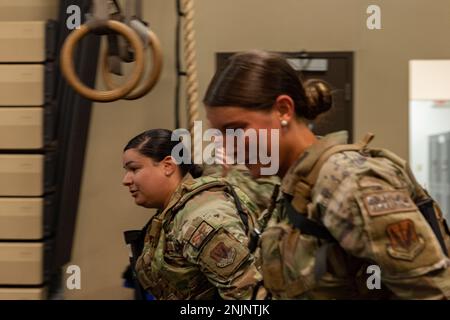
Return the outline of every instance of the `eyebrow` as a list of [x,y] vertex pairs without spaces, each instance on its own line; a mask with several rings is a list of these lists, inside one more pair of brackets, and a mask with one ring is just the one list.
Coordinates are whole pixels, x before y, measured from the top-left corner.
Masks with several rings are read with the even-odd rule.
[[239,121],[234,121],[227,123],[224,125],[223,125],[221,129],[224,131],[227,129],[230,129],[230,127],[240,127],[245,125],[246,123],[242,121],[237,120]]
[[128,161],[128,163],[127,161],[123,167],[125,169],[132,163],[136,161]]

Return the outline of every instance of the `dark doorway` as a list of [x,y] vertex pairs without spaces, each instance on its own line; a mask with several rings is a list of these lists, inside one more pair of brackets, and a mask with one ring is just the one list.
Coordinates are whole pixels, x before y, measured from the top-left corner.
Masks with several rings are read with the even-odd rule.
[[[328,112],[318,117],[310,126],[314,133],[318,135],[325,135],[331,132],[346,130],[349,132],[349,141],[353,142],[353,52],[278,52],[286,56],[289,62],[299,74],[303,80],[312,79],[320,79],[326,81],[332,86],[333,90],[334,105]],[[216,54],[216,68],[220,71],[226,64],[227,59],[235,53],[233,52],[225,52]]]

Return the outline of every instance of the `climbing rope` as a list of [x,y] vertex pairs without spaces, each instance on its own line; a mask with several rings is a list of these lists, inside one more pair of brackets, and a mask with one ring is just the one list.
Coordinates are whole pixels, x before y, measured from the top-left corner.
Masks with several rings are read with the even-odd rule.
[[196,147],[194,146],[202,146],[202,135],[200,134],[194,135],[194,127],[195,121],[200,120],[199,107],[198,78],[197,74],[196,51],[196,47],[194,23],[194,17],[195,13],[194,8],[194,0],[181,0],[183,15],[183,29],[184,51],[185,70],[186,80],[187,112],[188,126],[191,137],[195,139],[192,145],[193,148],[194,162],[197,163],[202,160],[202,148]]

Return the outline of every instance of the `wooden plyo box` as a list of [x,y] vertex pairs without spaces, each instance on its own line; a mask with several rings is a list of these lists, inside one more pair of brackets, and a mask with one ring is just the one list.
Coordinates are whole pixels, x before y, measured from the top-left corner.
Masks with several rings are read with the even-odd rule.
[[44,266],[44,243],[28,243],[0,242],[0,286],[29,285],[42,285],[44,281],[44,274],[43,270]]
[[24,108],[20,107],[14,108],[0,107],[0,149],[20,150],[23,149],[42,149],[44,142],[44,108],[40,107]]
[[15,240],[35,240],[42,239],[44,235],[43,227],[44,221],[44,198],[0,198],[0,239]]
[[0,22],[0,62],[5,63],[31,63],[29,62],[40,63],[46,61],[46,54],[45,50],[46,40],[46,21],[22,21],[18,22],[14,21],[9,22]]
[[15,64],[5,64],[0,66],[0,106],[5,106],[9,107],[16,106],[44,106],[45,79],[44,65],[40,64],[27,64],[23,65]]
[[13,155],[7,154],[9,155],[0,155],[0,197],[19,197],[23,196],[36,197],[42,196],[44,192],[44,186],[43,182],[44,176],[44,156],[36,154],[28,155],[20,155],[22,154]]

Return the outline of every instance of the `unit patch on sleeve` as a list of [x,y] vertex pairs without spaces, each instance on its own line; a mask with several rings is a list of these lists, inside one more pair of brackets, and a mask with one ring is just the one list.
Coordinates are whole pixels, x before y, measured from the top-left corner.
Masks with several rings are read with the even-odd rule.
[[363,201],[366,209],[370,216],[378,216],[392,213],[401,212],[405,212],[415,210],[417,210],[417,208],[411,199],[406,191],[384,191],[378,191],[367,193],[363,195]]
[[215,229],[205,221],[202,221],[200,224],[193,233],[189,240],[190,244],[197,249],[199,249],[207,238]]
[[215,261],[216,261],[216,266],[220,268],[223,268],[228,266],[231,265],[234,261],[236,257],[236,249],[230,246],[228,246],[223,242],[219,242],[210,253],[210,257]]
[[386,229],[387,234],[390,242],[387,248],[387,252],[392,258],[409,261],[413,261],[423,250],[425,247],[425,242],[421,235],[417,234],[415,226],[413,220],[407,219],[391,224],[389,224]]

